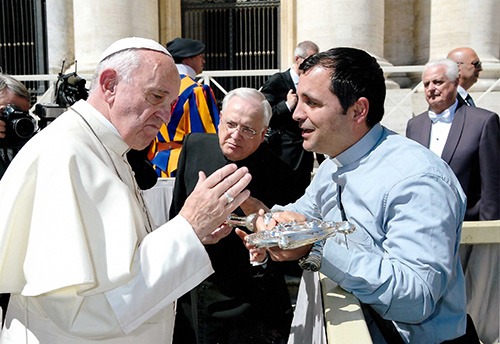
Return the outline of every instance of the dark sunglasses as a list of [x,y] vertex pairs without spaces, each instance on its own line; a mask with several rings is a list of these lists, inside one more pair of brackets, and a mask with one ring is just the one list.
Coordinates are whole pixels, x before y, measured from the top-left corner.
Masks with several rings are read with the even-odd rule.
[[[471,63],[474,67],[474,68],[478,69],[482,67],[482,62],[480,60],[476,60],[478,61],[472,62]],[[457,62],[457,64],[465,64],[462,62]]]

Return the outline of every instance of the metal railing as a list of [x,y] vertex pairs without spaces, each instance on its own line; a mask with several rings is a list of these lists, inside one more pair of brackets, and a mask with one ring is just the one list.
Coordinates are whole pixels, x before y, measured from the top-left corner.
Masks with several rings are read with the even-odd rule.
[[[229,92],[221,85],[220,78],[238,77],[269,76],[281,71],[277,69],[264,69],[262,70],[232,70],[210,71],[205,71],[198,75],[200,82],[215,87],[225,95]],[[407,92],[402,99],[396,100],[391,97],[391,90],[389,89],[387,93],[386,105],[390,107],[389,112],[384,116],[387,117],[396,111],[403,113],[407,112],[408,102],[412,96],[422,88],[422,83],[420,82],[410,88],[403,89]],[[425,66],[383,66],[385,76],[390,80],[391,76],[409,76],[416,77],[423,72]],[[57,74],[45,74],[43,75],[12,75],[20,81],[48,81],[54,84],[57,80]],[[500,77],[484,92],[480,92],[480,95],[475,102],[479,103],[489,94],[500,87]],[[483,63],[483,70],[486,71],[500,72],[500,64],[490,63]],[[90,81],[92,74],[79,74],[88,81]],[[46,94],[54,91],[49,89]],[[47,98],[47,96],[42,96],[42,100]]]

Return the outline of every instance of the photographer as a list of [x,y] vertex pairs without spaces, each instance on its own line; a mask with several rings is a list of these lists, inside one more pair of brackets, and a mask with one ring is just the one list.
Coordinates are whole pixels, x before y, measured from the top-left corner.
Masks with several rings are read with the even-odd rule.
[[9,163],[20,148],[15,146],[11,147],[3,144],[6,137],[7,123],[2,120],[4,109],[9,105],[13,105],[19,107],[20,110],[24,111],[28,111],[30,107],[30,94],[24,85],[19,81],[8,75],[0,73],[0,148],[0,178],[2,177]]
[[[0,180],[3,175],[9,163],[20,148],[4,148],[3,142],[6,136],[6,124],[2,119],[3,115],[2,114],[7,105],[13,105],[18,107],[24,111],[28,111],[30,107],[30,96],[28,91],[22,83],[10,76],[2,73],[0,73],[0,148],[0,174]],[[9,294],[0,294],[0,306],[2,310],[2,321],[5,314],[9,298]]]

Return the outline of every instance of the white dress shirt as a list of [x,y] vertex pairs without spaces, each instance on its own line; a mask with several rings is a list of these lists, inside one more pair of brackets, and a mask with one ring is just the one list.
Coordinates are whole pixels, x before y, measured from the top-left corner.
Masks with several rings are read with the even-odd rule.
[[429,149],[439,156],[441,156],[450,130],[456,109],[458,104],[458,100],[455,100],[454,104],[449,108],[438,114],[435,113],[431,110],[428,111],[428,115],[432,122],[430,137]]
[[[464,99],[466,103],[468,103],[467,98],[469,95],[467,91],[462,86],[458,85],[457,89],[457,93]],[[472,104],[467,104],[470,105]]]
[[[299,75],[294,71],[293,67],[289,69],[289,72],[292,80],[294,84],[295,90],[296,92],[298,85],[299,79]],[[290,111],[292,111],[291,107],[290,106],[286,100],[285,103]]]

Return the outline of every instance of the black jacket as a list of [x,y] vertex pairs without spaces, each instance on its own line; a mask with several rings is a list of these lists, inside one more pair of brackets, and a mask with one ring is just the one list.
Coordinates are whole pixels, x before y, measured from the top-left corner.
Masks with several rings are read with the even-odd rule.
[[[193,290],[179,300],[174,335],[174,343],[278,343],[288,337],[292,317],[292,310],[288,293],[284,278],[284,267],[291,264],[273,262],[269,260],[266,267],[252,267],[249,262],[249,253],[242,241],[234,232],[214,245],[207,245],[206,248],[211,260],[215,273]],[[291,169],[282,161],[263,143],[252,155],[241,161],[235,162],[239,167],[246,166],[253,177],[248,187],[252,196],[260,200],[270,208],[275,204],[287,204],[296,200],[302,194],[297,188]],[[207,176],[226,164],[231,163],[222,153],[216,134],[189,134],[185,139],[179,161],[170,216],[175,216],[181,209],[187,196],[192,192],[198,179],[198,171],[204,171]],[[236,212],[243,215],[239,207]]]
[[272,108],[272,115],[270,123],[271,132],[270,141],[270,146],[277,155],[293,169],[303,190],[309,185],[314,162],[314,156],[312,152],[305,151],[303,147],[303,140],[298,122],[292,118],[294,108],[291,112],[285,103],[287,95],[290,89],[296,90],[290,75],[290,70],[275,74],[268,79],[261,88],[261,91],[265,96]]

